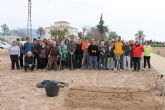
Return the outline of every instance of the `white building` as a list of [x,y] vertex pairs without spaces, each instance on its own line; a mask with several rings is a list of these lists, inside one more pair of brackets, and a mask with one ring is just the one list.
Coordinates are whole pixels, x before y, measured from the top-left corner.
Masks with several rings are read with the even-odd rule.
[[50,31],[51,29],[55,29],[59,30],[57,29],[62,30],[67,29],[69,33],[68,32],[68,36],[71,35],[79,36],[78,35],[78,29],[74,28],[75,27],[70,26],[70,23],[66,21],[56,21],[58,22],[54,22],[54,24],[52,26],[45,28],[45,36],[47,39],[51,39]]

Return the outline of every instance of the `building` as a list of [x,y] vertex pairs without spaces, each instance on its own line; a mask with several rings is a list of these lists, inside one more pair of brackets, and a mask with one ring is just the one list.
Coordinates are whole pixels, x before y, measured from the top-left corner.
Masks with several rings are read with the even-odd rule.
[[51,39],[50,30],[52,29],[56,29],[59,30],[57,29],[62,30],[67,29],[69,33],[67,34],[69,35],[67,36],[72,35],[78,36],[78,29],[71,26],[70,27],[70,23],[66,21],[56,21],[58,22],[54,22],[54,24],[52,26],[45,28],[45,38],[50,39]]

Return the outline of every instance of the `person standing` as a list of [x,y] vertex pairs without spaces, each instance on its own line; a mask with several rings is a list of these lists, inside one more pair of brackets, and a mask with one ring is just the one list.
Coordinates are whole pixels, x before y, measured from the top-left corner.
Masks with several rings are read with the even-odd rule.
[[19,63],[18,59],[19,61],[20,54],[20,50],[19,46],[18,46],[16,41],[14,41],[13,40],[12,45],[9,49],[9,51],[11,62],[11,69],[14,70],[15,68],[15,63],[18,70],[19,69],[20,69]]
[[[121,37],[119,36],[117,41],[115,42],[114,47],[115,61],[116,65],[115,63],[115,70],[120,69],[122,72],[123,66],[123,62],[122,58],[123,52],[123,45],[124,47],[122,40],[121,42]],[[121,66],[120,67],[120,68],[117,67]]]
[[89,60],[88,62],[89,58],[88,59],[89,55],[88,52],[88,48],[90,45],[88,37],[87,39],[86,37],[84,41],[82,41],[82,49],[83,53],[82,64],[82,69],[88,68],[88,66]]
[[26,39],[26,43],[24,44],[23,49],[24,55],[26,55],[28,51],[31,51],[33,54],[33,45],[30,41],[30,38],[28,36]]
[[44,43],[42,43],[42,45],[38,52],[39,58],[39,64],[38,68],[41,69],[46,69],[47,64],[48,52],[47,47],[46,49],[46,44]]
[[75,55],[75,68],[77,69],[81,69],[82,63],[83,52],[82,49],[81,39],[78,39],[76,46]]
[[19,46],[20,50],[20,55],[19,59],[20,67],[23,68],[23,45],[21,43],[19,37],[17,40],[17,45]]
[[106,65],[107,53],[107,48],[104,43],[104,41],[101,41],[99,48],[99,69],[106,69]]
[[148,64],[148,68],[150,72],[151,69],[151,66],[150,61],[152,52],[152,48],[149,43],[149,42],[146,41],[145,43],[143,57],[144,55],[144,69],[142,70],[146,70],[146,64]]
[[131,59],[130,55],[131,57],[131,45],[130,47],[129,42],[126,41],[124,47],[124,55],[123,53],[124,58],[123,56],[124,62],[124,70],[129,70],[129,72],[131,68],[130,64],[131,62],[130,58]]
[[140,62],[142,55],[142,54],[144,51],[144,47],[141,45],[140,44],[138,40],[137,42],[136,40],[135,45],[133,45],[132,49],[133,53],[134,65],[134,71],[140,72],[140,66],[141,66]]
[[89,69],[97,69],[98,61],[97,63],[98,49],[98,45],[97,47],[96,42],[93,38],[92,40],[92,44],[91,44],[88,49],[89,55]]
[[108,49],[107,56],[107,68],[109,71],[109,69],[113,70],[114,68],[114,46],[110,40],[107,45],[107,51]]
[[76,45],[74,41],[74,37],[71,37],[69,44],[68,42],[68,46],[69,60],[69,67],[70,69],[74,69],[75,68],[74,61],[75,55]]
[[50,71],[51,70],[53,65],[54,65],[53,69],[56,70],[57,70],[57,66],[58,58],[57,59],[58,54],[58,50],[56,45],[56,41],[54,41],[53,40],[52,45],[49,50],[48,53],[48,59],[49,57],[48,62],[48,70]]
[[68,52],[67,45],[63,42],[65,41],[61,41],[60,46],[59,44],[58,49],[60,57],[59,56],[60,60],[59,58],[59,64],[60,68],[58,69],[63,69],[68,58]]

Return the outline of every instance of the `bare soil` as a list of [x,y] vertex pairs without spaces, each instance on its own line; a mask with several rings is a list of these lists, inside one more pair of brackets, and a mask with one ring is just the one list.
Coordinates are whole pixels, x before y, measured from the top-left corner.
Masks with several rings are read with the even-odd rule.
[[[155,70],[149,71],[134,72],[130,71],[114,72],[115,71],[83,70],[75,70],[71,71],[66,69],[61,71],[49,71],[51,72],[44,71],[24,72],[24,70],[10,70],[10,60],[9,56],[5,50],[0,50],[0,61],[1,59],[0,66],[0,110],[163,110],[162,105],[162,97],[155,94],[161,91],[149,91],[148,85],[154,83],[157,73]],[[36,87],[37,83],[45,79],[48,80],[53,80],[65,82],[70,83],[69,87],[60,89],[59,96],[55,97],[47,97],[44,89],[40,89]]]
[[153,47],[153,52],[160,55],[165,57],[165,47]]

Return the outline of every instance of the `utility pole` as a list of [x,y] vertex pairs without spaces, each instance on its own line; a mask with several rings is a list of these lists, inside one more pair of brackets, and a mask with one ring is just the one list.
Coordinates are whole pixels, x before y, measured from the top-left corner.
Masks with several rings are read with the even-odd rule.
[[31,0],[28,0],[28,14],[27,27],[27,37],[30,37],[30,41],[32,42],[32,23],[31,14],[31,10],[32,6],[31,8],[32,4],[31,6]]

